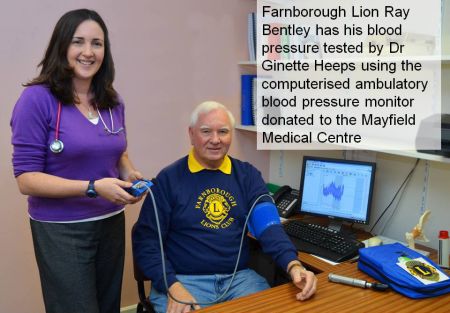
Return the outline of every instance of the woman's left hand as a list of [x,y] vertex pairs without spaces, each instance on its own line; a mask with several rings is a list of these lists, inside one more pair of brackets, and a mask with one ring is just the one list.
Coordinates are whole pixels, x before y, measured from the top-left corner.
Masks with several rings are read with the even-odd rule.
[[132,184],[129,182],[125,181],[115,178],[101,178],[103,179],[96,180],[94,184],[96,190],[98,195],[108,200],[113,203],[122,205],[131,204],[135,203],[141,199],[139,197],[135,197],[128,193],[125,189],[130,188]]
[[[141,180],[144,179],[143,175],[138,171],[135,169],[128,156],[128,151],[125,151],[122,155],[119,161],[119,168],[120,178],[123,180],[131,183],[137,180]],[[133,199],[129,202],[132,204],[137,202],[141,200],[147,192],[144,192],[141,196],[137,197],[133,197]]]
[[132,182],[136,180],[140,180],[144,179],[143,175],[138,171],[136,170],[132,170],[128,175],[128,176],[123,179],[130,182]]
[[[143,175],[138,171],[137,170],[133,170],[128,176],[126,180],[127,181],[131,182],[144,179]],[[140,201],[148,192],[149,191],[146,191],[139,196],[140,197],[135,197],[135,198],[131,204],[133,204]]]

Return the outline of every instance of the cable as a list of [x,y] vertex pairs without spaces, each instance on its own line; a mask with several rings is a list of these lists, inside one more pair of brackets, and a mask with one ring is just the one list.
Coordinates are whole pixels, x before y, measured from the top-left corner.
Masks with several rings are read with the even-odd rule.
[[393,209],[387,220],[381,228],[378,233],[379,234],[383,234],[387,226],[390,225],[392,217],[393,217],[397,210],[408,186],[411,180],[408,180],[397,197],[398,200],[397,200]]
[[163,275],[165,286],[167,290],[167,294],[175,301],[179,303],[188,305],[192,306],[197,305],[208,305],[215,304],[225,296],[231,287],[238,267],[242,250],[243,242],[245,237],[247,224],[250,216],[255,206],[262,197],[268,197],[274,202],[273,198],[267,194],[263,194],[256,198],[249,211],[245,221],[241,237],[241,240],[238,254],[234,270],[229,283],[225,291],[218,298],[213,301],[209,302],[188,302],[182,301],[177,299],[170,293],[167,280],[166,271],[164,251],[160,226],[159,219],[157,212],[156,202],[153,193],[147,185],[147,189],[151,197],[155,216],[159,242],[161,253],[161,258],[163,271]]
[[415,163],[413,167],[408,174],[398,189],[394,195],[392,199],[388,205],[383,211],[372,227],[369,232],[371,233],[377,224],[389,208],[392,204],[401,190],[402,190],[403,186],[408,182],[416,168],[420,160],[421,159],[417,158]]

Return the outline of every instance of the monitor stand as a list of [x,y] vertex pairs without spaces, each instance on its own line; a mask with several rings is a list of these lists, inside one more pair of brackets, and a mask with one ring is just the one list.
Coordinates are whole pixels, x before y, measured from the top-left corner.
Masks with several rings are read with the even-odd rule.
[[356,235],[352,230],[345,227],[343,227],[343,221],[334,220],[330,220],[330,222],[328,226],[328,228],[332,229],[338,232],[343,236],[355,239],[356,237]]
[[342,225],[343,225],[342,221],[332,220],[331,220],[328,226],[328,228],[332,229],[338,232],[341,232],[343,230]]

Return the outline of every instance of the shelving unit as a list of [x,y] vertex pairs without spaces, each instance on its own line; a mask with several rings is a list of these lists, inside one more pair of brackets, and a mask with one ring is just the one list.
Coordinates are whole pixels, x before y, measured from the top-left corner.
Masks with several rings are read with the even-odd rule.
[[[419,164],[413,178],[402,192],[403,195],[399,198],[394,207],[390,209],[391,215],[386,215],[375,231],[385,235],[390,238],[403,239],[406,225],[415,225],[417,221],[416,216],[420,216],[420,210],[427,208],[433,210],[433,231],[448,228],[448,205],[450,197],[446,187],[450,176],[450,157],[414,151],[380,150],[361,150],[360,158],[374,158],[378,167],[377,189],[373,199],[373,216],[380,216],[386,205],[402,182],[405,176],[409,171],[416,158],[423,160]],[[299,165],[303,156],[311,153],[315,155],[334,158],[341,158],[345,148],[341,147],[328,151],[276,150],[270,151],[269,176],[269,181],[279,184],[288,184],[294,187],[299,185]],[[441,50],[443,55],[439,58],[416,57],[410,59],[423,62],[424,66],[441,64],[442,108],[442,113],[450,113],[450,59],[450,0],[443,0],[445,6],[441,21],[442,21]],[[256,74],[262,63],[254,61],[237,61],[239,70],[243,74]],[[256,126],[236,125],[237,135],[256,140],[258,131]],[[431,235],[429,245],[434,247],[438,245],[435,238]],[[356,153],[353,157],[360,157]]]
[[[404,59],[408,59],[414,61],[426,63],[427,62],[435,62],[440,60],[441,64],[441,70],[449,72],[450,62],[450,51],[448,43],[446,47],[445,43],[450,41],[447,39],[443,41],[441,51],[445,54],[440,56],[425,56],[392,58],[392,57],[384,59],[387,61],[400,61]],[[414,151],[388,150],[371,150],[371,151],[388,154],[412,158],[416,158],[444,163],[450,163],[450,157],[446,157],[429,153],[425,153]],[[238,64],[242,73],[251,74],[257,74],[257,70],[260,65],[257,61],[240,61]],[[364,58],[340,59],[339,60],[333,59],[325,59],[328,61],[354,62],[369,61],[377,58],[367,58],[369,57]],[[236,129],[240,131],[253,132],[256,134],[257,130],[257,126],[236,125]],[[315,59],[304,59],[303,62],[313,62]],[[275,5],[279,4],[277,0],[269,1]],[[336,148],[336,150],[341,150],[342,146]],[[442,77],[442,85],[444,82],[445,77]],[[446,34],[443,34],[444,37],[448,36],[447,32]],[[443,1],[447,2],[450,0],[445,0]],[[446,27],[442,26],[445,30]],[[443,21],[448,19],[443,19]]]
[[[433,161],[445,163],[450,163],[450,158],[439,155],[414,151],[389,150],[371,150],[376,152],[394,155],[412,158],[416,158]],[[257,63],[250,61],[242,61],[238,63],[241,68],[241,71],[247,73],[256,73],[257,67]],[[254,132],[255,134],[257,131],[257,127],[255,126],[242,125],[238,124],[235,128],[240,131]],[[442,59],[442,65],[449,66],[450,64],[450,56],[445,56],[447,57]],[[336,149],[340,150],[341,148]]]
[[[407,157],[433,161],[445,163],[450,163],[450,158],[439,155],[414,151],[388,150],[371,150],[376,152]],[[253,61],[242,61],[238,63],[238,64],[242,72],[249,73],[256,73],[258,64]],[[236,125],[235,129],[242,131],[257,132],[256,126]],[[441,62],[442,66],[446,67],[450,66],[450,55],[442,56]],[[433,58],[429,57],[427,58],[417,58],[418,61],[426,62],[427,61],[435,61],[439,59]]]

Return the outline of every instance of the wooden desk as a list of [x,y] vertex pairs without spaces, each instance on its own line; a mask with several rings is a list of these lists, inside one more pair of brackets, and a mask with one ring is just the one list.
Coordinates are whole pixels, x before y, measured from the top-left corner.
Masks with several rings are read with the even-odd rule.
[[[354,313],[359,312],[382,313],[393,312],[400,313],[423,312],[450,312],[450,295],[445,295],[429,299],[414,300],[401,295],[391,290],[381,292],[328,282],[328,272],[324,272],[317,275],[318,281],[318,289],[313,298],[302,302],[295,300],[295,294],[299,291],[291,284],[286,284],[234,300],[196,311],[203,313],[209,312],[220,313],[243,313],[247,312],[258,313],[324,312]],[[356,263],[345,263],[333,267],[333,273],[366,280],[373,281],[373,279],[357,269]]]
[[366,312],[375,313],[379,312],[386,313],[392,312],[399,313],[424,312],[450,312],[450,295],[445,295],[429,299],[414,300],[401,295],[391,290],[381,292],[328,282],[328,276],[329,272],[370,281],[374,280],[357,269],[357,263],[346,262],[335,266],[329,264],[306,253],[299,253],[299,258],[305,266],[317,270],[318,286],[317,293],[310,299],[302,302],[295,300],[295,295],[299,290],[290,283],[269,289],[261,292],[196,311],[203,313],[209,312],[220,313],[244,313],[248,312],[255,313],[330,312],[348,313]]

